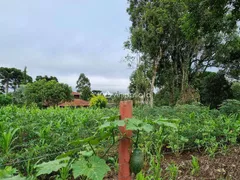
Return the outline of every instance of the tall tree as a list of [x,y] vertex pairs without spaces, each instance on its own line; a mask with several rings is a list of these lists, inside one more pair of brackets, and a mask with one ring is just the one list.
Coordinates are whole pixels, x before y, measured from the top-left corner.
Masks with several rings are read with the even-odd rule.
[[125,44],[125,46],[134,52],[141,52],[144,56],[144,61],[148,63],[152,70],[151,84],[150,93],[150,105],[153,106],[153,94],[157,72],[159,65],[163,60],[163,56],[167,47],[167,42],[170,40],[167,36],[169,28],[168,27],[170,23],[167,12],[164,10],[165,4],[162,4],[161,1],[156,1],[134,0],[128,0],[129,4],[127,11],[130,16],[132,23],[130,30],[131,35],[129,39]]
[[149,91],[150,93],[151,83],[151,75],[149,75],[149,69],[143,64],[139,65],[138,65],[137,69],[131,74],[130,79],[129,91],[136,99],[140,98],[140,96],[144,98],[144,99],[141,100],[149,101],[148,96]]
[[81,73],[76,83],[77,84],[76,87],[78,93],[79,91],[81,99],[85,100],[89,100],[91,96],[91,85],[89,80],[85,75],[84,73]]
[[13,104],[18,105],[23,105],[26,101],[25,93],[26,85],[20,85],[20,86],[14,93],[13,91],[12,98]]
[[27,74],[27,67],[24,67],[23,73],[23,77],[22,84],[26,85],[28,83],[32,83],[32,77]]
[[7,95],[8,93],[10,88],[11,88],[15,91],[17,87],[21,84],[22,80],[22,74],[21,70],[14,68],[0,67],[0,82],[3,87],[4,85],[4,91]]
[[[205,71],[209,67],[218,65],[219,67],[227,62],[238,62],[236,55],[238,51],[225,52],[222,50],[228,43],[230,49],[234,47],[229,40],[232,35],[236,33],[236,18],[234,19],[229,8],[226,12],[225,9],[229,5],[230,1],[214,1],[210,3],[206,0],[172,0],[168,1],[164,0],[128,0],[129,4],[128,12],[132,23],[130,30],[131,35],[128,42],[124,44],[134,53],[140,53],[148,58],[143,58],[149,67],[153,67],[151,89],[151,94],[153,94],[153,89],[156,84],[166,87],[168,86],[172,93],[171,97],[175,97],[173,88],[179,88],[181,92],[179,99],[184,99],[189,91],[192,90],[191,84],[194,78]],[[235,68],[237,71],[239,63],[235,63]],[[163,76],[167,76],[168,80],[164,80]],[[219,8],[221,12],[214,12]],[[218,57],[225,59],[220,61]],[[238,7],[235,3],[233,7]],[[231,65],[229,69],[233,69]],[[231,59],[227,60],[229,56]],[[152,97],[151,102],[152,105]]]

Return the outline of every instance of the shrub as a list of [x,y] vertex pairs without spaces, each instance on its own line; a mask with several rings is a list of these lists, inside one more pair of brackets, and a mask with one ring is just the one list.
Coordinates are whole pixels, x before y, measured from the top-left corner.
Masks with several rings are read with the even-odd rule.
[[240,100],[240,82],[234,82],[231,87],[231,88],[233,95],[234,99],[238,100],[239,102]]
[[93,107],[101,108],[105,108],[107,104],[107,100],[103,95],[99,95],[95,96],[95,94],[90,100],[90,106]]
[[228,114],[226,115],[235,114],[240,114],[240,101],[233,99],[229,99],[227,100],[226,100],[221,104],[220,109],[221,113]]
[[0,106],[6,106],[12,103],[12,97],[10,95],[0,94]]

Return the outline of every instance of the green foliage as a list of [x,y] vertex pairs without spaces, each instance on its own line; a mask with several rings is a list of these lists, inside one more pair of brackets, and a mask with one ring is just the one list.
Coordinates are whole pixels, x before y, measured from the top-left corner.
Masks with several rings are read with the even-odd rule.
[[28,83],[32,83],[33,79],[32,81],[32,77],[27,74],[27,67],[25,67],[22,73],[23,73],[23,79],[21,84],[26,85]]
[[141,93],[142,94],[146,94],[150,89],[150,78],[148,76],[147,68],[143,65],[139,65],[137,69],[134,71],[130,77],[130,81],[131,81],[129,86],[129,90],[131,94],[135,94],[137,95]]
[[78,93],[79,91],[81,99],[85,100],[89,100],[91,96],[91,85],[89,79],[84,75],[86,74],[82,73],[79,76],[78,81],[77,79],[77,83],[76,88]]
[[19,69],[14,68],[0,67],[0,90],[1,90],[7,94],[8,94],[9,90],[9,89],[13,89],[14,91],[21,85],[19,84],[23,84],[27,82],[31,82],[32,80],[30,76],[28,74],[27,76],[26,68],[23,72]]
[[96,156],[93,156],[88,159],[81,158],[73,163],[72,167],[73,171],[73,175],[75,179],[76,178],[80,176],[84,176],[92,180],[102,180],[104,176],[110,169],[106,164],[104,160]]
[[72,98],[71,92],[73,91],[71,89],[67,84],[59,83],[56,81],[55,80],[47,81],[45,79],[41,79],[43,80],[36,81],[33,83],[27,84],[25,88],[25,94],[26,102],[28,105],[34,103],[36,103],[39,107],[46,106],[55,106],[64,101],[70,101]]
[[197,175],[199,173],[200,169],[200,167],[199,162],[197,157],[193,156],[192,157],[191,165],[192,167],[191,174],[193,175]]
[[61,169],[62,168],[67,166],[67,161],[68,163],[69,159],[67,156],[66,158],[58,159],[52,161],[46,162],[40,163],[42,164],[35,165],[35,167],[33,168],[35,168],[37,172],[36,176],[39,176],[45,174],[49,174],[55,171],[55,172]]
[[224,100],[232,98],[231,85],[226,79],[224,74],[220,72],[221,73],[211,73],[205,77],[204,78],[201,84],[200,91],[200,95],[201,103],[207,106],[210,106],[210,108],[217,108]]
[[167,170],[168,175],[169,179],[170,180],[177,180],[178,174],[179,169],[177,165],[173,163],[172,163],[168,165]]
[[12,104],[12,95],[11,97],[8,93],[8,95],[2,94],[0,94],[0,108],[2,106],[6,106]]
[[36,81],[42,80],[51,81],[53,80],[58,82],[58,79],[56,77],[52,76],[48,77],[47,75],[43,76],[38,76],[36,77]]
[[76,178],[80,176],[83,176],[89,179],[94,180],[102,180],[104,176],[110,169],[106,164],[104,160],[96,156],[90,156],[88,160],[83,157],[81,157],[74,162],[73,163],[69,161],[71,159],[68,157],[62,158],[47,162],[44,162],[35,166],[36,171],[36,175],[37,177],[43,175],[48,175],[54,172],[59,172],[61,178],[65,177],[66,179],[69,175],[71,169],[74,177],[75,178]]
[[11,148],[11,146],[13,142],[17,137],[15,139],[14,136],[18,130],[19,129],[13,129],[11,128],[10,130],[6,131],[0,132],[1,133],[0,140],[0,144],[3,154],[8,154],[10,152]]
[[136,180],[147,180],[147,179],[144,175],[142,171],[140,172],[136,175]]
[[232,114],[240,114],[240,101],[233,99],[230,99],[226,100],[221,104],[220,109],[221,113],[229,115]]
[[[133,59],[137,61],[137,64],[146,65],[140,74],[141,80],[137,83],[134,73],[131,77],[130,91],[135,91],[138,84],[142,91],[146,87],[145,78],[148,77],[151,81],[150,93],[152,94],[154,86],[164,90],[160,96],[160,102],[156,104],[173,105],[176,103],[177,99],[181,102],[185,103],[184,98],[188,97],[191,98],[186,92],[190,86],[194,84],[193,82],[210,67],[217,67],[223,71],[226,75],[239,80],[239,45],[240,41],[237,23],[239,19],[239,6],[238,1],[200,1],[202,0],[191,1],[179,0],[181,1],[151,0],[147,1],[143,0],[128,0],[129,5],[127,9],[131,21],[130,36],[127,42],[125,42],[125,47],[132,51],[132,57],[127,59],[129,63],[134,63]],[[226,97],[230,98],[227,92],[228,87],[222,86],[221,92],[220,89],[215,96],[207,96],[207,90],[204,90],[203,84],[202,101],[206,104],[215,107],[221,103]],[[217,84],[223,82],[218,79],[215,84],[213,81],[213,87]],[[210,97],[217,98],[209,101]],[[215,90],[219,88],[211,88]],[[213,104],[209,103],[213,100]]]
[[[124,120],[119,120],[119,109],[109,109],[85,108],[87,109],[56,108],[40,109],[36,107],[23,107],[9,106],[0,108],[0,132],[6,132],[11,127],[19,130],[14,134],[10,146],[10,151],[6,154],[0,148],[0,162],[2,167],[14,163],[14,167],[18,169],[20,173],[29,176],[35,176],[39,170],[46,173],[41,175],[37,178],[44,178],[69,179],[73,178],[73,165],[75,162],[74,173],[79,178],[99,178],[104,176],[109,169],[104,160],[99,161],[93,157],[98,156],[108,160],[113,159],[111,165],[117,168],[117,153],[113,147],[125,135],[119,133],[119,126],[126,125],[127,129],[133,130],[133,135],[131,139],[143,153],[144,157],[144,167],[150,167],[147,169],[143,168],[142,173],[142,178],[151,179],[162,179],[162,171],[161,167],[163,152],[173,153],[178,154],[184,151],[184,149],[199,148],[199,150],[203,150],[213,157],[220,151],[225,150],[227,145],[236,145],[239,141],[240,123],[239,114],[226,115],[216,109],[211,110],[207,107],[195,104],[196,105],[180,105],[172,107],[159,107],[151,108],[147,106],[138,107],[133,109],[133,118]],[[66,157],[71,157],[70,161],[57,162],[53,159],[60,159]],[[174,176],[176,168],[174,166],[167,171]],[[101,167],[108,169],[100,174]],[[60,168],[61,164],[65,164],[65,166]],[[38,166],[42,168],[30,168]],[[40,160],[43,164],[39,165]],[[96,167],[100,169],[95,171]]]
[[234,82],[231,87],[231,88],[233,95],[234,99],[238,100],[239,102],[240,100],[240,82]]
[[132,118],[133,119],[128,119],[126,123],[126,128],[127,130],[140,131],[144,131],[148,133],[152,131],[153,130],[153,126],[152,126],[149,124],[141,120],[136,119]]
[[15,168],[10,167],[12,166],[7,166],[3,169],[0,169],[0,179],[9,180],[26,180],[26,178],[24,177],[22,177],[18,175],[16,177],[17,169]]
[[96,95],[98,96],[93,96],[90,100],[90,106],[93,107],[101,108],[105,108],[107,104],[107,99],[102,95]]
[[26,103],[25,90],[26,85],[22,85],[14,92],[13,93],[13,104],[18,105],[24,105]]

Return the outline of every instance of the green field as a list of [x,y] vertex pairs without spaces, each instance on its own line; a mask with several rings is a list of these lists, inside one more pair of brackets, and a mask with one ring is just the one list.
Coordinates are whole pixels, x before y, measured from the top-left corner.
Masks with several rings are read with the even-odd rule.
[[[118,167],[117,162],[118,157],[117,150],[118,141],[122,138],[118,132],[118,126],[122,123],[118,121],[119,111],[117,108],[105,109],[70,109],[50,108],[42,110],[36,107],[25,107],[19,108],[15,106],[0,107],[0,162],[1,170],[0,177],[14,177],[14,176],[31,179],[46,179],[50,178],[57,179],[70,179],[74,177],[80,179],[101,179],[111,169],[114,174],[117,174]],[[240,140],[240,118],[239,114],[226,115],[217,110],[210,110],[206,107],[195,105],[186,105],[182,106],[152,108],[146,107],[140,107],[134,108],[134,118],[129,120],[127,127],[133,130],[134,134],[132,139],[142,151],[144,154],[144,162],[145,168],[141,175],[147,175],[150,179],[161,178],[161,173],[156,169],[160,168],[162,155],[170,153],[177,156],[187,151],[199,151],[213,158],[220,153],[224,154],[229,147],[237,145]],[[96,160],[102,163],[103,171],[94,177],[90,176],[76,168],[76,164],[86,162],[94,164]],[[57,158],[65,158],[63,162],[55,160]],[[88,172],[97,171],[90,168]],[[51,161],[49,162],[53,164],[40,164]]]

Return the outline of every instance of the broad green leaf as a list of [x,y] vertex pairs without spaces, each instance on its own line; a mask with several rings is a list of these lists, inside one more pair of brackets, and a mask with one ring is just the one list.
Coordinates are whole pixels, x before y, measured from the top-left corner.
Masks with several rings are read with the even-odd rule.
[[162,126],[170,127],[176,129],[179,127],[177,125],[179,124],[176,122],[179,122],[179,120],[173,119],[174,120],[163,119],[159,119],[153,122],[157,123],[159,125],[164,125]]
[[19,175],[15,176],[9,178],[5,178],[1,180],[26,180],[26,177],[22,177]]
[[143,130],[148,133],[152,131],[153,131],[153,126],[149,124],[145,123],[144,123],[142,127]]
[[167,126],[165,127],[170,127],[176,129],[177,129],[177,125],[173,123],[160,121],[155,122],[160,125]]
[[91,157],[93,155],[93,151],[80,151],[80,154],[85,157]]
[[110,169],[107,165],[104,160],[96,156],[93,156],[88,159],[90,160],[85,160],[84,158],[80,158],[78,161],[74,162],[72,166],[73,171],[73,175],[75,179],[76,178],[82,175],[87,177],[88,178],[92,180],[102,180],[104,176]]
[[81,139],[73,141],[68,144],[74,145],[78,145],[89,142],[95,138],[96,137],[92,136],[91,137],[83,139],[79,140]]
[[68,163],[66,162],[71,158],[67,157],[65,158],[59,159],[53,160],[55,161],[50,161],[45,163],[45,162],[41,164],[35,166],[35,167],[37,171],[36,177],[37,176],[39,176],[43,174],[49,174],[53,172],[53,171],[57,171],[63,167],[66,167]]
[[102,120],[113,121],[119,119],[119,116],[121,115],[114,115],[116,116],[105,117],[101,118]]
[[140,125],[141,125],[142,121],[137,119],[135,119],[131,118],[133,119],[128,119],[126,125],[126,129],[129,130],[141,130],[142,129]]
[[111,127],[111,122],[106,122],[100,126],[99,129],[103,129],[106,128]]
[[92,145],[96,145],[100,142],[100,138],[95,138],[97,139],[94,139],[88,142]]
[[125,125],[125,121],[121,120],[116,120],[112,122],[106,122],[99,127],[100,130],[106,128],[110,128],[108,127],[113,128],[120,126],[124,126]]
[[117,120],[113,122],[116,126],[124,126],[125,125],[125,121],[123,120]]

